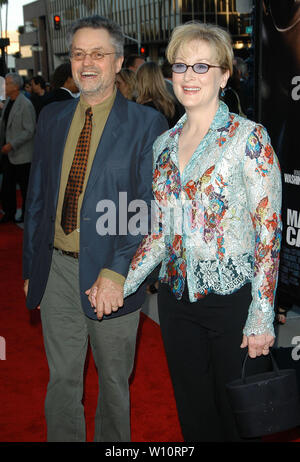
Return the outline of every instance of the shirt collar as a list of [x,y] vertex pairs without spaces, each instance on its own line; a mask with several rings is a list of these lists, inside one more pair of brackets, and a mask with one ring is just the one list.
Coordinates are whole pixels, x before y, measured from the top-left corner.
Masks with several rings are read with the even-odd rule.
[[[113,104],[116,97],[117,90],[116,87],[115,87],[112,95],[99,104],[92,106],[92,110],[93,114],[103,113],[103,111],[110,110]],[[86,109],[91,106],[83,99],[82,95],[80,95],[80,105],[83,112],[84,113],[85,113]]]
[[229,110],[226,104],[222,101],[221,102],[220,100],[218,109],[215,115],[209,130],[217,130],[225,126],[228,121],[229,114]]
[[[219,101],[219,106],[209,129],[210,130],[217,130],[225,126],[228,121],[229,115],[229,110],[227,106],[223,101]],[[170,136],[173,137],[178,133],[179,135],[181,131],[183,126],[187,119],[187,115],[185,113],[178,121],[171,131]]]
[[[207,133],[200,144],[202,150],[204,148],[213,134],[213,132],[225,127],[228,122],[229,116],[229,110],[226,104],[220,101],[219,106],[209,129]],[[170,151],[170,156],[174,164],[179,168],[178,158],[177,150],[178,152],[178,138],[187,119],[186,112],[179,120],[175,126],[171,130],[167,144]],[[192,166],[193,159],[198,156],[199,152],[198,147],[189,162]]]
[[74,95],[69,89],[62,86],[62,87],[59,88],[62,89],[67,92],[73,97],[74,97]]

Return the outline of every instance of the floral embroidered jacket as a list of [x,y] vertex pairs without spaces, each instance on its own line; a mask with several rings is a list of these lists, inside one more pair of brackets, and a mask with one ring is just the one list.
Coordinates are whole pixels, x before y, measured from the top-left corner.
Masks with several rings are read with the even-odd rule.
[[152,232],[143,239],[132,261],[124,288],[124,296],[132,294],[158,264],[162,263],[159,278],[161,282],[168,284],[176,297],[180,299],[187,283],[190,301],[194,302],[209,293],[230,294],[242,287],[247,281],[252,283],[252,299],[244,331],[245,335],[268,333],[274,335],[273,323],[274,317],[274,299],[277,283],[282,224],[281,219],[281,177],[279,164],[264,127],[228,111],[228,107],[221,101],[218,110],[208,132],[199,145],[181,175],[178,162],[178,139],[186,119],[185,114],[173,128],[161,135],[154,144],[153,191],[159,219],[154,220]]

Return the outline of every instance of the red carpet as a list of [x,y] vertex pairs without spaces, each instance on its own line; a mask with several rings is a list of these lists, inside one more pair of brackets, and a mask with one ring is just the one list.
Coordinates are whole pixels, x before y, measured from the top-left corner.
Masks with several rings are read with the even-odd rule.
[[[46,428],[43,408],[48,376],[48,369],[44,351],[39,313],[37,310],[29,312],[25,306],[21,268],[22,230],[13,224],[7,224],[0,227],[0,291],[1,295],[0,318],[0,337],[4,337],[6,344],[6,359],[0,361],[0,442],[46,442]],[[131,382],[132,408],[132,442],[181,442],[182,438],[178,422],[172,389],[161,339],[159,326],[147,317],[142,314],[139,333],[135,368]],[[93,421],[97,398],[97,377],[92,356],[89,354],[87,365],[85,403],[87,426],[87,441],[93,441]],[[296,429],[266,438],[265,441],[300,441],[300,429]]]
[[[6,340],[6,360],[0,360],[0,442],[42,442],[46,440],[46,429],[44,417],[44,401],[48,377],[48,369],[44,351],[39,311],[29,311],[25,306],[21,268],[22,230],[13,224],[7,224],[0,227],[0,291],[1,295],[0,318],[0,336]],[[177,418],[176,410],[159,328],[152,320],[142,314],[140,325],[135,369],[131,381],[132,407],[132,440],[136,442],[181,442],[182,438]],[[90,354],[87,365],[85,403],[87,426],[87,441],[93,441],[93,422],[98,390],[97,375],[92,357]]]

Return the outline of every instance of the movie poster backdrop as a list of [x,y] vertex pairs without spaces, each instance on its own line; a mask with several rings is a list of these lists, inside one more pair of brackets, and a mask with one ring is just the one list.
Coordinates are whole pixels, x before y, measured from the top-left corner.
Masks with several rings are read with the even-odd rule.
[[278,156],[282,171],[283,193],[283,205],[282,209],[283,229],[280,269],[278,285],[278,305],[290,308],[293,304],[300,305],[300,0],[263,0],[262,36],[262,86],[261,90],[262,100],[262,122],[269,132],[273,146]]

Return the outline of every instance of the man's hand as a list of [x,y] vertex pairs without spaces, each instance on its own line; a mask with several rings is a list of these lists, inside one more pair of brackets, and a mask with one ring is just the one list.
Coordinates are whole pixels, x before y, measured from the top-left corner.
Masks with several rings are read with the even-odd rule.
[[23,288],[24,290],[25,296],[27,299],[28,289],[29,283],[29,279],[25,279],[27,280],[24,280],[24,284]]
[[12,149],[12,145],[10,143],[6,143],[8,144],[3,145],[1,150],[2,154],[8,154]]
[[109,315],[113,312],[116,312],[119,308],[123,306],[123,286],[109,279],[102,276],[99,276],[93,286],[85,292],[88,297],[92,307],[93,307],[98,319],[101,320],[104,315]]
[[253,335],[247,336],[243,335],[243,340],[240,346],[242,348],[248,347],[248,353],[251,358],[255,358],[262,355],[269,355],[269,348],[273,346],[275,340],[274,336],[267,334],[263,334],[261,335]]
[[[25,279],[27,280],[24,280],[24,285],[23,287],[25,295],[25,298],[27,298],[28,290],[29,283],[29,279]],[[37,309],[40,309],[40,306],[37,306]]]

